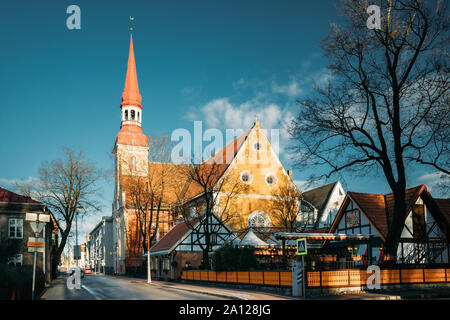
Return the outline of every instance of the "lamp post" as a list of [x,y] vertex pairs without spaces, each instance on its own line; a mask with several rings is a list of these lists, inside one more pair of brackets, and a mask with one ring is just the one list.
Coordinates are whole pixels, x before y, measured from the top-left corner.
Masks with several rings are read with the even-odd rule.
[[152,282],[151,275],[151,270],[150,253],[150,232],[146,232],[148,233],[147,250],[147,268],[148,276],[147,283],[151,283]]

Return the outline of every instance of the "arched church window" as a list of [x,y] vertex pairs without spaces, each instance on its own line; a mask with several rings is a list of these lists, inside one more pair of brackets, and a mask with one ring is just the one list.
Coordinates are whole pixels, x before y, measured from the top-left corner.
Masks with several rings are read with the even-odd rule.
[[135,111],[133,110],[131,110],[130,114],[131,120],[135,120]]
[[133,157],[131,157],[131,166],[132,170],[136,170],[136,159],[133,155]]
[[258,210],[251,213],[248,218],[248,227],[254,229],[266,228],[270,228],[272,225],[271,220],[268,214],[262,210]]
[[128,110],[125,110],[125,120],[128,120]]

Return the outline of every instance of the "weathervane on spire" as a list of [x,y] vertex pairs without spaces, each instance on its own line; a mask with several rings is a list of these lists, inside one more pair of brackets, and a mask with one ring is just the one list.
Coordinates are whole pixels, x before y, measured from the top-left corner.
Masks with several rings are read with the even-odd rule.
[[130,33],[133,29],[132,24],[132,22],[134,19],[135,18],[131,16],[129,17],[130,23]]

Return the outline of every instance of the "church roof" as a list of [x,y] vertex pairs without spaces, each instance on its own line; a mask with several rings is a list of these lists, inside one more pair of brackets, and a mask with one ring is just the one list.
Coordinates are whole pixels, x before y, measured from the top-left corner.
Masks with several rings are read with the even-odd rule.
[[148,142],[148,138],[142,131],[142,127],[135,125],[122,125],[121,129],[117,135],[115,144],[130,145],[142,147],[149,147]]
[[[254,126],[245,132],[240,136],[232,141],[214,155],[198,166],[200,166],[199,170],[203,170],[208,173],[214,176],[211,180],[211,185],[213,185],[220,179],[231,163],[244,143]],[[184,198],[187,200],[194,198],[202,194],[204,190],[201,185],[194,181],[191,181],[188,187]]]
[[[135,60],[133,46],[133,42],[132,35],[130,35],[130,44],[128,62],[125,83],[124,90],[122,94],[122,100],[121,107],[130,105],[142,108],[141,102],[142,98],[139,92]],[[117,135],[115,145],[119,144],[124,145],[130,145],[148,148],[148,137],[142,132],[142,128],[135,124],[123,124],[120,131]]]

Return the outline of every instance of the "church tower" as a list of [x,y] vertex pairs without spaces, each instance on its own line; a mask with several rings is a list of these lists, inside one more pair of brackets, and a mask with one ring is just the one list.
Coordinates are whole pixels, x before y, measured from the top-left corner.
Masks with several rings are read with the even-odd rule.
[[130,44],[128,62],[124,90],[122,94],[121,111],[121,124],[119,133],[117,135],[113,151],[115,155],[115,202],[116,208],[119,207],[122,199],[121,180],[121,176],[147,176],[148,172],[148,157],[149,151],[148,138],[142,131],[143,109],[141,102],[142,98],[139,91],[133,45],[132,33],[130,36]]

